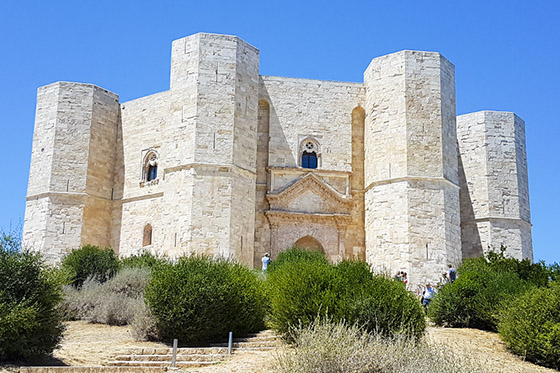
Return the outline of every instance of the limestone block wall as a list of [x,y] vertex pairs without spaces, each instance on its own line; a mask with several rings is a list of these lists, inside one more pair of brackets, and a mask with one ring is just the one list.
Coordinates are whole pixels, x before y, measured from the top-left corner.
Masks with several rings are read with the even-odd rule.
[[299,167],[299,144],[307,137],[311,136],[319,142],[320,148],[320,160],[318,168],[330,170],[352,171],[352,112],[355,108],[364,103],[364,89],[362,83],[350,83],[276,77],[262,76],[261,97],[269,101],[270,107],[270,119],[269,166],[290,167]]
[[[352,213],[352,222],[339,227],[327,221],[322,229],[334,229],[337,234],[336,256],[340,256],[337,245],[340,243],[344,255],[351,257],[363,257],[364,247],[363,218],[363,109],[365,94],[363,84],[312,80],[265,76],[261,76],[260,97],[266,104],[266,112],[268,136],[268,153],[267,167],[279,168],[272,178],[269,172],[268,191],[277,191],[290,186],[303,176],[298,172],[290,172],[290,169],[301,169],[300,160],[301,143],[309,137],[318,143],[318,170],[352,172],[352,182],[348,183],[347,178],[337,174],[329,175],[322,171],[321,178],[341,194],[346,195],[354,201],[354,209]],[[281,234],[293,241],[282,239],[281,247],[276,245],[274,233],[270,229],[269,223],[264,217],[267,203],[264,198],[256,210],[260,211],[255,229],[259,238],[258,245],[255,249],[255,264],[265,252],[286,249],[303,237]],[[316,225],[320,223],[308,221],[302,224]],[[283,231],[291,228],[281,227],[274,232]],[[283,167],[287,172],[280,172]],[[265,155],[264,151],[258,155]]]
[[[117,169],[115,175],[115,198],[118,202],[113,209],[113,233],[115,248],[121,256],[129,256],[145,250],[153,251],[142,246],[143,230],[147,224],[151,224],[153,229],[152,240],[152,246],[165,250],[164,240],[165,234],[163,230],[165,225],[163,212],[165,208],[161,199],[165,188],[165,168],[169,165],[169,150],[179,146],[175,139],[166,137],[170,114],[169,106],[170,92],[166,91],[121,104],[122,129],[116,159]],[[158,168],[157,179],[149,183],[145,183],[143,177],[143,170],[145,157],[150,151],[155,151],[158,156]],[[180,214],[180,210],[175,207],[173,211]],[[147,210],[141,212],[142,207]]]
[[460,259],[459,196],[455,114],[454,66],[438,53],[410,51],[403,51],[374,59],[364,74],[366,91],[365,150],[364,166],[365,170],[365,216],[366,258],[373,267],[390,272],[401,270],[407,271],[411,283],[416,284],[437,280],[445,270],[448,263],[455,263]]
[[58,82],[39,89],[34,138],[23,240],[23,246],[33,250],[41,250],[49,262],[59,261],[63,255],[86,243],[109,247],[111,235],[110,229],[113,191],[114,157],[116,149],[116,135],[119,122],[119,109],[118,96],[94,85],[78,83]]
[[481,111],[457,117],[457,127],[461,166],[460,172],[461,180],[461,217],[463,256],[468,257],[479,256],[490,250],[498,250],[502,244],[507,247],[507,254],[519,259],[532,258],[531,231],[524,121],[510,112]]

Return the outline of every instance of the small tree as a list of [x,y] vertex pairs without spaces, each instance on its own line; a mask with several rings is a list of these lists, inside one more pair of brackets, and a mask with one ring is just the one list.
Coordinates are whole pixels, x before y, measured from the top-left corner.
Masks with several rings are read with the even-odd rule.
[[61,299],[60,283],[56,279],[54,273],[44,267],[39,255],[5,248],[3,243],[0,252],[0,360],[31,360],[51,353],[61,339],[63,328],[57,306]]
[[119,267],[119,262],[114,252],[111,248],[100,249],[99,247],[91,245],[85,245],[81,248],[73,251],[62,260],[62,268],[69,273],[71,283],[77,288],[81,287],[86,279],[91,278],[102,283],[113,277]]

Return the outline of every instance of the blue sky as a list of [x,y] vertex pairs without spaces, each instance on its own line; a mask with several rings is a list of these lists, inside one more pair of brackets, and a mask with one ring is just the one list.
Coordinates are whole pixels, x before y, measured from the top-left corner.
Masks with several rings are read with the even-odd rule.
[[122,102],[168,89],[171,40],[202,31],[237,35],[261,50],[260,74],[332,80],[361,82],[363,72],[372,58],[403,49],[439,51],[456,65],[457,114],[461,114],[485,109],[513,111],[525,120],[527,141],[534,252],[535,259],[550,262],[560,262],[557,213],[560,209],[559,185],[560,131],[558,112],[560,99],[560,1],[432,1],[428,0],[346,1],[196,1],[38,1],[6,0],[0,2],[0,113],[2,176],[0,227],[6,230],[23,222],[32,139],[37,87],[61,80],[93,83],[119,94]]

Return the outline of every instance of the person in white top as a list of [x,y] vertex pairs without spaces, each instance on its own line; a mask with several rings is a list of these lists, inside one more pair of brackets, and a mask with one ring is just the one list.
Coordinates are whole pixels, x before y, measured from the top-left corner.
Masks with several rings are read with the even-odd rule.
[[269,254],[267,253],[266,252],[262,258],[262,271],[266,271],[269,263],[270,263],[271,260]]

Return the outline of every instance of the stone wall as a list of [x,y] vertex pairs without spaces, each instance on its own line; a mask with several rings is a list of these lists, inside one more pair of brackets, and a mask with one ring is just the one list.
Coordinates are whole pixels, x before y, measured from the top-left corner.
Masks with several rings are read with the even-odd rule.
[[459,197],[455,119],[454,66],[438,53],[428,52],[404,51],[374,59],[364,74],[366,91],[365,158],[365,214],[366,258],[374,268],[392,273],[398,270],[407,272],[411,283],[416,284],[436,281],[446,269],[448,263],[457,263],[460,259]]
[[[298,242],[324,251],[332,262],[347,257],[366,258],[375,269],[390,272],[405,270],[414,284],[437,280],[448,264],[457,264],[464,257],[480,255],[490,246],[508,245],[508,252],[519,258],[532,258],[524,122],[512,113],[484,112],[461,116],[456,129],[454,66],[437,52],[403,51],[374,59],[365,72],[363,84],[265,76],[259,76],[259,50],[235,36],[200,33],[172,42],[170,89],[118,105],[118,96],[90,84],[57,82],[39,89],[24,231],[24,245],[43,252],[52,262],[84,243],[113,247],[122,257],[148,251],[157,255],[173,257],[195,252],[236,258],[248,265],[260,266],[260,259],[267,250],[274,256]],[[301,168],[302,143],[313,141],[318,159],[317,169]],[[149,165],[157,165],[157,176],[153,181],[146,178]],[[151,226],[151,243],[144,241],[144,229]]]
[[523,120],[509,112],[484,111],[459,116],[457,120],[459,151],[460,150],[462,248],[464,257],[480,256],[490,250],[498,250],[502,244],[507,247],[507,254],[519,259],[532,258],[531,231],[524,124]]
[[85,243],[110,246],[110,233],[114,161],[116,145],[116,132],[119,121],[119,111],[118,96],[94,85],[77,83],[57,82],[39,89],[36,118],[23,238],[23,247],[40,251],[49,262],[57,262],[67,253]]

